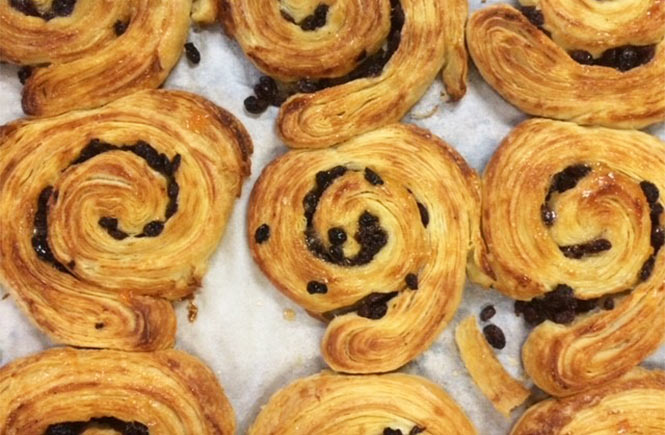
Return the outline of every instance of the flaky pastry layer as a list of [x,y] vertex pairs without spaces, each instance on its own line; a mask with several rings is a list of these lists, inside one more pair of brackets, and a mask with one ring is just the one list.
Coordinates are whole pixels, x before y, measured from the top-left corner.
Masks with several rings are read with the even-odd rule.
[[[88,426],[86,433],[148,433],[156,435],[176,434],[209,435],[233,435],[235,431],[235,418],[233,410],[214,374],[199,360],[181,351],[166,350],[149,353],[134,353],[104,350],[78,350],[70,348],[58,348],[15,361],[0,369],[0,426],[5,434],[81,433]],[[128,425],[134,431],[122,431],[118,426]],[[109,432],[111,427],[121,431]]]
[[[535,119],[518,125],[502,143],[490,161],[483,176],[482,230],[486,251],[482,255],[472,278],[515,299],[530,300],[564,285],[571,287],[578,299],[589,299],[626,292],[614,310],[588,314],[567,325],[546,321],[531,333],[523,349],[523,360],[526,370],[540,388],[556,396],[570,395],[610,381],[631,369],[659,347],[665,337],[665,249],[661,249],[663,228],[662,195],[665,190],[665,143],[643,132],[581,127],[572,123]],[[603,246],[601,250],[590,252],[588,246]]]
[[550,399],[539,403],[528,409],[511,431],[511,435],[612,434],[628,433],[633,434],[654,434],[661,433],[665,427],[665,372],[658,370],[651,371],[640,368],[635,368],[621,378],[605,386],[562,399]]
[[231,209],[249,169],[252,143],[243,126],[233,116],[203,98],[185,92],[152,90],[136,93],[96,110],[71,112],[57,117],[15,121],[0,128],[0,281],[39,328],[56,341],[77,346],[141,350],[169,347],[174,341],[175,318],[170,301],[191,294],[200,284],[208,262],[222,235]]
[[357,137],[337,147],[324,150],[290,151],[267,166],[253,189],[248,219],[250,246],[254,259],[279,290],[317,317],[330,321],[322,345],[324,359],[335,370],[353,373],[385,372],[397,369],[427,349],[454,314],[460,301],[465,278],[466,255],[472,255],[479,240],[479,182],[476,174],[452,148],[427,131],[410,125],[394,124]]
[[[572,121],[580,124],[608,126],[618,128],[640,128],[665,120],[665,9],[661,0],[638,0],[622,2],[599,2],[591,0],[544,0],[540,2],[545,20],[544,29],[552,32],[553,40],[540,30],[516,9],[508,5],[496,5],[479,10],[470,17],[467,29],[468,49],[481,75],[505,99],[523,111],[532,115]],[[587,49],[596,54],[615,44],[650,44],[657,43],[654,57],[647,63],[624,72],[609,67],[579,64],[564,50]],[[588,3],[593,3],[593,11],[580,12]],[[617,36],[604,38],[605,33]]]
[[[278,120],[278,133],[288,145],[295,148],[321,148],[342,142],[356,135],[400,120],[422,95],[443,67],[443,79],[452,100],[460,99],[466,91],[467,57],[464,41],[464,28],[468,11],[467,0],[400,0],[404,17],[399,46],[378,76],[358,79],[311,94],[295,95],[282,105]],[[287,14],[292,20],[301,21],[321,2],[267,2],[260,0],[224,0],[222,8],[222,21],[227,32],[235,38],[253,63],[266,74],[286,82],[299,79],[343,76],[380,48],[388,34],[391,23],[389,0],[372,0],[368,1],[342,0],[330,3],[325,25],[312,31],[306,31],[282,15]]]
[[382,434],[388,428],[403,434],[476,434],[475,429],[462,410],[441,388],[421,377],[403,374],[395,374],[364,376],[347,376],[324,372],[317,375],[298,380],[276,393],[263,408],[249,431],[249,435],[326,434],[338,433],[351,434]]
[[17,2],[33,4],[43,16],[31,16],[12,6],[10,0],[1,0],[0,5],[0,60],[35,67],[23,90],[23,109],[27,115],[56,115],[75,109],[94,108],[142,89],[156,88],[162,84],[180,57],[186,40],[190,24],[190,11],[196,21],[212,22],[217,16],[217,6],[212,0],[196,0],[192,11],[192,0],[77,0],[69,15],[50,17],[54,13],[45,7],[49,2],[27,1]]

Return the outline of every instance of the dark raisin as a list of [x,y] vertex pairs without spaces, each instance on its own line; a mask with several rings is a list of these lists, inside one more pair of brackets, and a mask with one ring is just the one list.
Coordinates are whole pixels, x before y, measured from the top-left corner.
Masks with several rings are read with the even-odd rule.
[[528,302],[519,300],[514,301],[514,314],[518,316],[523,313],[525,308],[528,306]]
[[33,72],[33,68],[30,66],[24,66],[18,70],[18,77],[21,84],[25,84],[28,79],[29,79]]
[[381,177],[375,172],[369,168],[365,168],[364,174],[364,178],[371,184],[374,185],[383,185],[384,183]]
[[318,27],[323,27],[326,23],[329,6],[326,4],[319,4],[315,10],[314,13],[315,21],[315,25]]
[[409,435],[416,435],[425,431],[425,428],[417,426],[414,426],[409,433]]
[[283,10],[280,10],[280,13],[282,17],[283,18],[287,21],[291,23],[295,23],[295,19],[289,14]]
[[641,269],[639,273],[638,277],[641,282],[646,281],[652,275],[655,264],[655,259],[656,259],[654,255],[652,255],[646,260]]
[[263,224],[259,226],[255,232],[255,242],[260,244],[265,242],[269,239],[270,235],[270,229],[269,225],[265,224]]
[[361,215],[359,219],[359,225],[362,227],[369,227],[374,225],[379,222],[378,221],[378,217],[366,211],[361,214]]
[[551,320],[557,323],[562,324],[566,324],[570,323],[574,320],[575,316],[575,311],[571,310],[565,310],[567,311],[562,311],[554,313]]
[[387,427],[383,429],[383,435],[403,435],[403,433],[398,429],[394,429]]
[[144,226],[143,231],[143,235],[147,237],[155,237],[162,233],[164,226],[164,222],[160,221],[152,221]]
[[262,76],[259,81],[259,83],[254,86],[254,92],[259,99],[264,99],[264,100],[272,102],[275,98],[278,92],[278,88],[275,80],[270,77],[266,76]]
[[641,188],[649,204],[653,204],[657,202],[659,198],[659,190],[656,185],[648,181],[642,181],[640,184],[640,188]]
[[176,154],[171,162],[171,170],[172,174],[176,174],[175,173],[178,169],[181,163],[181,156],[180,154]]
[[421,218],[421,222],[425,229],[428,225],[430,220],[428,210],[422,203],[418,202],[417,203],[417,204]]
[[387,304],[393,297],[397,295],[397,292],[387,293],[388,294],[378,293],[373,293],[364,298],[357,310],[357,314],[361,317],[367,318],[375,320],[382,318],[386,314],[388,309]]
[[596,307],[598,303],[598,299],[590,299],[586,300],[578,299],[576,301],[575,313],[579,314],[580,313],[584,313],[588,312],[592,310]]
[[569,53],[573,60],[580,64],[587,65],[594,65],[594,60],[593,56],[589,52],[582,50],[574,50]]
[[200,63],[201,57],[200,53],[196,46],[193,43],[189,42],[184,45],[186,56],[189,61],[194,64],[196,64]]
[[73,11],[77,0],[54,0],[51,7],[52,12],[57,16],[69,16]]
[[637,51],[639,58],[639,65],[643,65],[647,63],[654,57],[655,53],[655,45],[648,45],[646,46],[636,46],[633,48]]
[[99,226],[108,230],[115,229],[117,229],[118,225],[118,221],[116,218],[108,217],[101,217],[98,222]]
[[119,20],[115,22],[114,27],[114,31],[117,36],[119,36],[123,35],[126,31],[129,23],[124,21]]
[[95,323],[95,329],[103,329],[105,326],[105,324],[101,322],[97,322],[99,323]]
[[651,205],[651,211],[650,215],[652,223],[653,224],[657,224],[659,223],[661,214],[663,214],[664,210],[664,208],[662,204],[658,203],[655,203]]
[[612,249],[612,245],[610,241],[605,239],[598,239],[582,244],[562,246],[559,247],[564,256],[575,259],[579,259],[588,254],[595,254]]
[[329,229],[328,236],[329,242],[333,245],[340,245],[346,242],[347,238],[347,235],[343,228],[336,227]]
[[521,13],[535,26],[541,28],[544,24],[544,17],[542,12],[535,7],[531,6],[526,6],[520,8]]
[[613,48],[605,51],[601,56],[596,62],[599,65],[603,66],[612,67],[612,68],[617,67],[619,61],[620,49],[618,48]]
[[603,305],[603,309],[608,310],[613,310],[615,306],[615,303],[613,298],[608,298],[604,300]]
[[61,423],[49,425],[45,431],[45,435],[80,435],[85,429],[85,423],[79,422],[75,422],[73,423]]
[[22,13],[29,16],[40,17],[41,15],[39,11],[35,5],[32,0],[10,0],[10,6]]
[[639,65],[640,58],[638,52],[631,46],[626,46],[619,52],[618,57],[618,61],[617,68],[621,71],[627,71]]
[[552,226],[554,223],[556,219],[556,212],[550,208],[545,204],[541,205],[541,218],[543,222],[544,222],[546,226]]
[[492,305],[488,305],[481,310],[480,317],[481,321],[487,321],[493,317],[496,313],[496,308]]
[[665,229],[662,227],[653,227],[651,235],[651,245],[657,253],[660,249],[665,243]]
[[506,341],[503,331],[500,328],[493,324],[489,324],[484,327],[483,330],[484,335],[488,343],[493,347],[497,349],[502,349],[505,347]]
[[316,29],[317,28],[316,24],[316,20],[314,16],[310,15],[305,18],[300,24],[300,26],[303,30],[308,31],[312,31]]
[[248,96],[244,101],[244,106],[246,110],[250,113],[255,114],[259,114],[264,112],[267,108],[269,104],[267,100],[259,99],[254,96]]
[[310,281],[307,285],[307,292],[310,294],[323,294],[327,293],[327,284],[316,281]]
[[305,93],[311,93],[315,92],[319,89],[316,82],[308,79],[302,79],[297,82],[296,88],[297,87],[298,92]]
[[407,287],[412,290],[417,290],[418,288],[418,276],[415,274],[411,273],[406,275],[405,280]]
[[545,316],[542,311],[538,309],[533,305],[530,304],[525,307],[523,312],[525,321],[532,326],[538,325],[546,320]]
[[591,168],[585,165],[579,164],[581,165],[573,165],[566,168],[562,171],[556,174],[553,178],[553,182],[550,191],[555,191],[562,193],[575,187],[581,178],[585,177],[591,170]]

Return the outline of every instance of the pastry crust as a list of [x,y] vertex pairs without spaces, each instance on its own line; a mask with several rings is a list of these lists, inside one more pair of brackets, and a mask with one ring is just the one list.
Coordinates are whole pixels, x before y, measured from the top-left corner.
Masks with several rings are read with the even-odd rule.
[[665,425],[665,372],[658,370],[650,371],[640,368],[635,368],[623,377],[605,386],[563,399],[550,399],[539,403],[528,409],[512,430],[511,435],[546,435],[592,433],[615,433],[650,434],[661,433]]
[[[249,170],[252,143],[243,126],[233,116],[203,98],[185,92],[149,90],[133,94],[97,110],[71,112],[57,117],[17,121],[0,128],[0,226],[3,236],[0,242],[0,281],[39,328],[56,341],[77,346],[145,350],[169,347],[174,341],[175,318],[170,301],[189,295],[199,286],[209,259],[219,242],[236,197]],[[92,142],[116,149],[90,154]],[[115,221],[115,230],[103,221]]]
[[460,407],[438,386],[421,377],[397,373],[393,374],[356,377],[323,372],[317,375],[298,380],[276,393],[263,408],[249,431],[249,435],[326,434],[336,433],[353,434],[381,434],[387,427],[405,434],[476,434],[475,429]]
[[[147,427],[151,434],[234,435],[235,431],[235,418],[233,410],[214,374],[199,360],[181,351],[167,350],[150,353],[133,353],[104,350],[78,350],[70,348],[61,348],[47,351],[15,361],[0,369],[0,426],[5,434],[33,434],[56,433],[52,425],[77,422],[87,422],[92,419],[114,418],[127,423],[137,422]],[[53,432],[46,432],[50,425]]]
[[[572,121],[580,124],[599,125],[620,128],[641,128],[665,119],[665,3],[659,0],[637,0],[622,2],[600,2],[589,0],[544,0],[540,2],[545,20],[544,29],[551,32],[554,41],[530,22],[516,9],[507,5],[496,5],[480,10],[473,14],[467,27],[467,39],[469,51],[481,75],[500,95],[523,111],[532,115]],[[616,44],[651,44],[657,43],[654,57],[647,64],[622,72],[609,67],[579,64],[564,50],[583,49],[597,54]]]
[[509,375],[496,357],[478,327],[474,316],[468,316],[458,326],[455,331],[455,338],[462,359],[474,382],[485,396],[500,413],[509,419],[512,410],[526,401],[531,392]]
[[[625,373],[659,347],[665,337],[665,250],[658,246],[659,233],[663,231],[663,214],[654,212],[661,207],[665,184],[665,143],[643,132],[581,127],[572,123],[537,119],[520,123],[502,143],[491,160],[483,176],[482,231],[486,249],[475,269],[485,274],[471,276],[477,281],[493,287],[514,299],[528,300],[551,291],[562,284],[572,287],[577,298],[590,299],[629,291],[615,309],[580,317],[568,326],[547,321],[532,331],[523,349],[523,359],[526,370],[538,386],[552,395],[565,396],[603,384]],[[577,257],[566,255],[564,247],[605,238],[611,245],[602,251]],[[586,165],[588,169],[582,177],[564,189],[553,189],[567,169],[576,165]],[[645,181],[661,193],[651,203],[641,187]],[[543,218],[545,206],[557,219],[547,224]]]
[[[320,148],[337,144],[357,135],[400,120],[420,98],[443,67],[443,79],[452,100],[459,100],[466,91],[467,58],[463,33],[468,11],[467,0],[400,0],[405,19],[398,48],[378,76],[358,79],[313,93],[295,95],[283,104],[278,119],[278,133],[288,145],[295,148]],[[222,21],[228,34],[235,38],[253,63],[263,72],[282,81],[292,81],[303,78],[341,77],[360,64],[366,55],[370,55],[380,48],[389,32],[391,6],[389,0],[351,1],[338,1],[329,6],[326,25],[313,31],[305,31],[280,15],[287,12],[294,20],[302,20],[310,11],[303,2],[267,2],[260,0],[224,0],[222,4]]]
[[[291,151],[265,167],[252,192],[248,220],[250,246],[254,259],[277,288],[316,317],[331,320],[322,343],[323,358],[334,370],[352,373],[374,373],[395,370],[426,350],[453,316],[461,299],[467,255],[474,256],[474,248],[479,242],[479,183],[477,175],[451,147],[425,130],[406,124],[393,124],[327,150]],[[329,239],[331,233],[343,229],[345,241],[333,246]]]
[[[0,60],[20,65],[37,66],[25,84],[22,103],[25,113],[31,115],[56,115],[75,109],[94,108],[142,89],[156,88],[162,84],[180,57],[189,29],[192,0],[78,0],[71,14],[47,20],[40,17],[27,15],[11,6],[9,0],[1,0],[0,6]],[[195,3],[194,19],[210,20],[211,9],[208,0],[200,0]],[[127,26],[123,34],[117,35],[117,23]]]

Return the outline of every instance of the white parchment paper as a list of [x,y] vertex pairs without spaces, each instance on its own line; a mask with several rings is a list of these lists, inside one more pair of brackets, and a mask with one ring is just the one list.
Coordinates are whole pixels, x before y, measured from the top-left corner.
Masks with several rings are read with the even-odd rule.
[[[198,317],[194,323],[188,323],[186,303],[177,304],[178,320],[177,347],[198,356],[216,372],[235,409],[239,424],[239,433],[244,433],[271,395],[294,379],[315,373],[326,367],[319,353],[319,343],[324,331],[324,325],[308,316],[304,311],[277,291],[253,263],[247,246],[245,220],[249,194],[256,179],[265,165],[286,150],[275,134],[274,124],[278,109],[272,108],[259,117],[247,115],[243,109],[243,99],[249,95],[260,74],[246,59],[238,46],[224,36],[218,25],[205,30],[192,30],[190,40],[200,49],[202,61],[198,66],[191,66],[183,56],[164,87],[183,89],[200,94],[230,111],[242,121],[252,136],[255,148],[252,158],[252,176],[246,183],[229,222],[224,238],[211,262],[210,269],[196,298]],[[492,321],[503,329],[507,338],[507,346],[496,354],[509,372],[531,386],[522,369],[519,351],[528,331],[521,320],[513,315],[513,302],[494,291],[489,292],[467,283],[462,304],[453,321],[427,352],[405,367],[403,371],[425,376],[447,390],[463,408],[481,434],[505,434],[524,408],[514,411],[512,420],[507,420],[496,411],[474,385],[461,362],[453,337],[454,328],[460,320],[470,314],[477,315],[484,305],[494,303],[498,313]],[[443,102],[440,97],[443,87],[438,77],[418,105],[403,120],[429,129],[455,147],[473,167],[481,171],[504,136],[526,116],[507,103],[484,82],[471,66],[468,92],[461,102],[453,104]],[[54,345],[23,316],[11,298],[0,301],[0,365]],[[18,68],[4,64],[0,66],[0,124],[23,116],[20,104],[20,85],[16,75]],[[665,345],[645,362],[645,366],[665,369]],[[648,129],[650,133],[665,139],[665,125],[661,124]],[[471,0],[471,11],[497,1]],[[285,310],[294,310],[296,319],[288,320]],[[433,110],[435,115],[425,119],[418,119]]]

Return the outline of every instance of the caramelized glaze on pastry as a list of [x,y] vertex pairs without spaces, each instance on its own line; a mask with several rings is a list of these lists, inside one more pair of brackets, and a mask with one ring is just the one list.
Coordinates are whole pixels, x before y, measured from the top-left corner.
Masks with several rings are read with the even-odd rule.
[[659,370],[650,371],[640,368],[634,368],[623,377],[605,386],[562,399],[550,399],[539,403],[528,409],[512,430],[511,435],[537,435],[594,434],[605,433],[610,434],[653,434],[662,433],[665,426],[665,373]]
[[[278,132],[289,146],[300,148],[319,148],[342,142],[356,135],[399,120],[423,94],[443,66],[443,80],[452,99],[457,100],[464,95],[466,88],[467,59],[463,32],[468,10],[467,0],[392,0],[298,2],[294,1],[270,2],[259,0],[224,0],[222,4],[222,19],[227,33],[236,39],[250,59],[260,70],[272,77],[287,82],[303,79],[338,78],[347,75],[352,81],[309,94],[299,94],[289,99],[282,106],[278,120]],[[385,41],[386,49],[377,57]]]
[[[0,4],[0,60],[16,64],[34,67],[23,89],[23,110],[29,115],[55,115],[75,109],[94,108],[136,91],[160,86],[180,57],[186,40],[190,22],[191,0],[59,0],[51,2],[36,0],[2,0]],[[194,19],[213,21],[216,15],[214,2],[210,0],[197,0],[194,6]]]
[[[665,267],[663,193],[665,189],[665,143],[643,132],[581,127],[572,123],[536,119],[522,123],[505,139],[492,158],[483,177],[483,201],[482,230],[487,249],[472,278],[515,299],[526,301],[534,298],[549,318],[531,333],[523,349],[523,361],[526,370],[538,386],[552,395],[567,396],[606,383],[625,373],[659,347],[665,336]],[[518,304],[527,319],[538,315],[532,302]],[[588,313],[599,303],[612,296],[618,297],[617,305],[602,303],[609,310]]]
[[434,384],[420,377],[403,374],[395,374],[363,376],[348,376],[325,372],[298,380],[276,393],[263,408],[249,431],[249,435],[326,434],[338,433],[379,435],[384,434],[398,435],[427,434],[476,434],[475,429],[462,410],[444,391]]
[[152,353],[134,353],[105,350],[79,350],[61,347],[15,361],[0,369],[0,426],[5,434],[34,434],[57,435],[66,434],[119,433],[137,435],[158,434],[234,435],[236,417],[230,404],[212,371],[197,359],[181,351],[165,350]]
[[479,241],[479,182],[476,174],[452,148],[427,131],[408,125],[394,124],[363,135],[332,149],[291,151],[267,166],[253,189],[248,217],[250,246],[254,259],[277,288],[318,318],[330,321],[322,345],[323,358],[334,370],[352,373],[386,372],[397,369],[425,350],[453,316],[461,299],[467,255],[474,255],[474,247]]
[[252,143],[243,127],[232,115],[200,97],[185,92],[152,90],[139,92],[96,110],[71,112],[57,117],[17,121],[0,128],[0,226],[3,236],[0,242],[0,281],[34,322],[56,341],[78,346],[144,350],[168,347],[174,342],[175,318],[170,302],[190,294],[198,287],[221,235],[244,178],[248,173]]
[[[594,0],[541,0],[526,8],[525,12],[534,23],[512,6],[496,5],[480,10],[473,14],[467,27],[467,40],[470,53],[483,78],[504,98],[525,112],[534,115],[573,121],[580,124],[599,125],[621,128],[639,128],[665,120],[665,2],[658,0],[633,0],[621,2],[598,2]],[[646,63],[638,67],[641,58]]]

